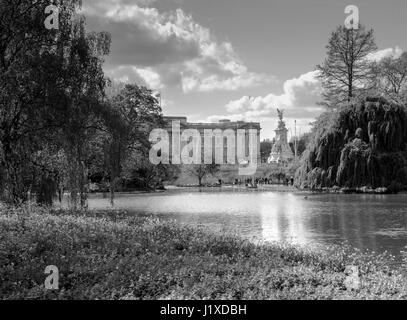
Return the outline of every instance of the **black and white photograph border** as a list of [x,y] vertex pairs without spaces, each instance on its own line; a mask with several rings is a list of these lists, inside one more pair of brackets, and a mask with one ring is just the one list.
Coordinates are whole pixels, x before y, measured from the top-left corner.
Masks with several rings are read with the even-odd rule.
[[150,312],[163,318],[246,317],[252,313],[251,301],[310,300],[405,300],[407,296],[407,56],[406,27],[407,1],[353,0],[270,0],[0,0],[0,300],[137,300],[157,302]]

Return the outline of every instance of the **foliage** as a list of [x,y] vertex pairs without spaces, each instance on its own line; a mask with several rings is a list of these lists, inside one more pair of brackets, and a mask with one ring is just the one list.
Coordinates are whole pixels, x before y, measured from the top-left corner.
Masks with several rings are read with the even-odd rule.
[[[106,122],[106,130],[99,132],[97,140],[97,149],[94,153],[98,154],[98,158],[102,160],[93,167],[93,174],[100,173],[104,178],[110,182],[111,201],[113,205],[114,192],[117,187],[119,182],[126,178],[131,179],[137,171],[144,174],[144,180],[143,187],[148,188],[149,184],[155,184],[148,179],[156,176],[160,172],[152,168],[146,172],[145,168],[150,168],[148,161],[148,155],[150,147],[149,134],[152,129],[162,126],[162,111],[157,99],[151,90],[140,86],[127,84],[122,86],[116,85],[109,90],[117,93],[109,98],[109,104],[114,115],[113,121]],[[141,176],[135,178],[141,180]]]
[[273,142],[268,140],[267,140],[260,142],[260,153],[262,161],[263,162],[267,162],[267,160],[269,157],[273,146]]
[[291,138],[289,145],[293,147],[292,148],[293,153],[295,153],[295,141],[297,138],[297,155],[300,156],[301,156],[306,149],[311,139],[311,133],[305,133],[298,138],[294,137]]
[[[254,244],[233,236],[212,233],[207,230],[190,228],[152,218],[135,217],[120,211],[97,212],[63,211],[26,207],[18,209],[2,208],[0,218],[0,299],[7,299],[405,299],[407,295],[407,279],[401,271],[389,267],[393,257],[354,250],[345,245],[312,249],[282,244]],[[44,287],[46,265],[57,265],[60,275],[59,290],[47,291]],[[350,265],[359,266],[361,284],[359,289],[350,290],[345,287],[345,268]]]
[[[55,88],[59,74],[55,72],[58,66],[55,44],[56,33],[45,29],[43,23],[45,18],[44,11],[45,7],[49,5],[49,1],[43,0],[32,3],[28,1],[9,1],[3,0],[0,6],[0,27],[1,31],[0,46],[0,126],[1,156],[0,160],[1,174],[1,199],[17,203],[27,200],[27,192],[30,187],[30,179],[35,173],[35,169],[31,164],[31,154],[39,149],[38,145],[46,128],[51,126],[52,105],[55,100]],[[65,30],[70,30],[69,22],[79,1],[71,1],[63,4],[61,12],[61,27]],[[59,44],[63,46],[66,42],[65,37],[59,37]]]
[[313,135],[310,145],[302,158],[301,166],[296,174],[296,185],[303,188],[313,188],[318,189],[326,187],[331,188],[335,186],[349,188],[367,187],[375,189],[383,187],[396,191],[407,187],[407,182],[403,174],[407,168],[407,110],[405,106],[392,104],[381,98],[369,98],[354,104],[340,107],[337,111],[324,113],[314,124]]
[[143,157],[141,158],[132,158],[132,160],[138,159],[136,163],[128,168],[124,176],[125,182],[124,181],[126,189],[138,189],[147,190],[164,189],[164,183],[170,183],[175,181],[179,176],[180,174],[180,166],[176,165],[166,164],[161,164],[155,165],[151,164],[149,160]]
[[220,165],[214,164],[193,164],[191,165],[187,165],[185,170],[189,173],[188,174],[197,178],[199,186],[202,186],[202,181],[205,176],[210,175],[214,175],[220,171]]
[[[111,82],[105,77],[102,67],[104,60],[110,49],[110,35],[105,32],[87,32],[85,18],[77,13],[81,5],[81,0],[59,1],[59,30],[49,30],[44,27],[45,8],[50,4],[48,0],[33,1],[0,1],[0,27],[2,31],[0,41],[0,200],[17,204],[27,202],[29,194],[35,195],[38,203],[50,205],[57,192],[60,197],[64,190],[70,193],[69,203],[73,207],[87,207],[88,177],[99,176],[105,183],[109,182],[112,193],[121,181],[132,172],[143,171],[144,163],[135,163],[134,159],[146,159],[149,147],[148,135],[151,129],[161,126],[161,110],[156,95],[150,90],[141,86]],[[161,167],[154,170],[154,180],[144,184],[154,185],[165,179],[168,173]]]
[[[64,1],[59,4],[59,30],[49,30],[44,27],[45,14],[44,9],[49,5],[49,1],[42,0],[33,2],[21,1],[2,1],[0,8],[0,21],[2,33],[0,47],[0,138],[2,150],[1,155],[1,192],[3,200],[18,203],[26,201],[28,191],[42,192],[34,189],[30,190],[45,173],[54,170],[52,163],[46,163],[46,158],[42,156],[40,167],[36,164],[39,155],[48,153],[52,150],[58,154],[62,149],[66,158],[67,182],[74,203],[80,197],[81,205],[84,205],[85,197],[86,172],[84,163],[87,146],[94,133],[101,115],[105,79],[102,69],[103,56],[109,53],[110,37],[107,33],[85,33],[85,19],[77,14],[81,1]],[[37,197],[40,202],[48,202],[54,188],[48,188],[47,195]],[[48,184],[56,183],[51,175],[47,173]]]

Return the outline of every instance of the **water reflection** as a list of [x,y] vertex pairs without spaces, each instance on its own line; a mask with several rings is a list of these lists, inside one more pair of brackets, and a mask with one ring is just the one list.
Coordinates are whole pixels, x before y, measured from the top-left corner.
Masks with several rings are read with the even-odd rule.
[[[396,255],[407,245],[407,198],[405,194],[395,195],[333,195],[323,194],[304,197],[304,193],[286,192],[239,191],[228,190],[220,192],[218,188],[217,192],[192,190],[184,191],[170,191],[158,194],[126,195],[120,195],[116,202],[116,207],[128,209],[136,213],[153,214],[166,219],[174,219],[182,223],[190,225],[204,225],[212,230],[235,233],[253,240],[270,241],[284,241],[303,245],[312,244],[337,244],[346,241],[350,244],[360,249],[368,249],[378,252],[388,251]],[[109,200],[91,196],[90,203],[90,208],[103,208],[109,206]]]
[[262,238],[267,241],[278,241],[291,242],[301,244],[305,244],[309,243],[312,237],[308,232],[304,215],[302,201],[300,200],[292,194],[283,194],[281,195],[273,193],[275,194],[262,194],[262,205],[260,208],[260,212],[262,223]]

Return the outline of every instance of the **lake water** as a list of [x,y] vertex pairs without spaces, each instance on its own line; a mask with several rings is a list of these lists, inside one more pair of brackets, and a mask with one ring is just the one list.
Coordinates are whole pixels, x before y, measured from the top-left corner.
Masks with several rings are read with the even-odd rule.
[[[239,190],[214,188],[205,190],[193,189],[172,190],[161,193],[153,193],[133,195],[119,194],[114,205],[118,208],[128,209],[136,214],[149,214],[166,219],[174,219],[180,223],[194,226],[202,225],[212,230],[237,234],[254,241],[281,241],[303,245],[324,244],[339,244],[346,241],[351,245],[360,249],[368,249],[378,252],[387,251],[398,256],[407,244],[407,194],[388,195],[309,194],[293,191],[282,192],[255,190]],[[89,200],[90,209],[106,208],[110,207],[108,199],[103,199],[99,196],[91,196]]]

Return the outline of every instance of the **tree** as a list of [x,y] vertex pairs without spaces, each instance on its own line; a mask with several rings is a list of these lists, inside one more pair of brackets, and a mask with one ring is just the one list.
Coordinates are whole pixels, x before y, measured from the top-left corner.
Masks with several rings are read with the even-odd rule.
[[372,63],[372,72],[375,77],[375,90],[382,95],[396,103],[407,103],[407,54],[405,51],[401,56],[397,58],[389,57],[383,59],[378,62]]
[[[149,133],[154,129],[162,126],[162,111],[158,99],[154,96],[153,91],[141,86],[127,84],[115,95],[108,100],[112,110],[118,118],[117,121],[111,121],[108,125],[108,134],[104,136],[103,144],[104,144],[105,171],[108,177],[110,183],[110,187],[111,204],[114,205],[114,192],[117,185],[123,176],[129,176],[132,171],[136,169],[134,162],[140,159],[139,163],[148,160],[148,156],[151,145],[149,139]],[[147,176],[146,180],[150,180]]]
[[286,173],[280,168],[278,169],[277,170],[273,172],[272,177],[273,179],[277,179],[279,184],[280,184],[283,179],[283,182],[286,177]]
[[[2,196],[4,200],[19,203],[27,200],[27,192],[30,188],[37,193],[37,201],[49,204],[56,183],[55,179],[64,175],[68,178],[67,183],[75,207],[79,197],[82,208],[86,201],[86,182],[87,172],[86,163],[90,142],[97,131],[105,109],[103,104],[105,80],[102,68],[103,56],[109,53],[110,37],[107,33],[87,33],[85,29],[85,19],[77,14],[81,0],[59,1],[59,30],[49,30],[43,25],[46,18],[45,9],[51,3],[47,0],[31,1],[22,1],[0,0],[0,24],[1,28],[0,49],[0,103],[1,179]],[[56,165],[52,159],[63,150],[65,166]]]
[[134,189],[151,190],[164,189],[164,182],[171,182],[175,181],[178,177],[180,172],[180,167],[176,165],[166,164],[161,164],[155,165],[150,162],[148,158],[141,158],[128,169],[125,169],[124,172],[125,184],[127,188]]
[[27,200],[27,192],[30,187],[32,178],[35,173],[35,166],[32,162],[32,155],[41,148],[45,135],[57,126],[55,122],[55,102],[60,100],[62,90],[57,86],[62,83],[58,57],[62,48],[66,47],[70,40],[69,34],[75,12],[80,2],[79,0],[65,1],[60,4],[60,31],[54,30],[47,30],[44,26],[45,15],[44,10],[50,4],[48,0],[29,1],[0,0],[0,7],[0,126],[1,156],[0,160],[1,174],[1,192],[3,200],[18,203]]
[[267,162],[267,160],[269,157],[272,149],[273,143],[274,142],[267,140],[265,140],[260,143],[260,150],[261,158],[262,162]]
[[101,122],[106,115],[104,101],[104,91],[106,80],[102,69],[103,57],[109,53],[110,47],[110,36],[105,33],[85,33],[85,19],[80,19],[72,27],[71,45],[64,49],[67,53],[63,60],[63,69],[66,73],[66,81],[64,85],[65,92],[69,92],[65,98],[65,103],[60,105],[60,115],[63,115],[61,130],[61,144],[66,153],[68,164],[68,186],[71,195],[70,200],[71,206],[75,208],[78,204],[82,207],[86,206],[87,189],[87,171],[86,160],[89,155],[92,140],[98,131],[102,129]]
[[31,160],[34,167],[33,170],[33,175],[30,188],[31,193],[35,193],[37,204],[52,206],[54,198],[57,193],[60,204],[62,201],[63,186],[66,185],[66,180],[68,176],[66,168],[68,167],[65,152],[61,149],[55,149],[55,145],[49,144],[51,145],[45,145],[42,149],[37,151],[33,156]]
[[199,186],[202,186],[202,179],[208,175],[214,175],[220,171],[220,165],[214,164],[198,164],[196,165],[188,165],[187,168],[187,173],[197,178]]
[[368,55],[378,49],[374,40],[374,35],[373,30],[367,30],[361,25],[358,30],[348,29],[344,26],[339,26],[332,34],[327,47],[327,54],[328,56],[322,65],[316,65],[319,72],[319,76],[324,90],[323,95],[324,100],[320,103],[330,108],[336,108],[337,105],[344,102],[349,102],[360,93],[368,89],[372,81],[372,75],[370,71],[370,63],[368,59]]
[[[297,138],[295,137],[291,138],[290,143],[290,147],[291,145],[293,146],[292,151],[295,152],[294,148],[295,144],[296,141],[297,145],[297,155],[300,156],[301,156],[306,149],[311,139],[311,133],[306,133]],[[294,140],[298,139],[297,140],[297,141]]]

